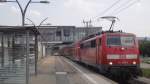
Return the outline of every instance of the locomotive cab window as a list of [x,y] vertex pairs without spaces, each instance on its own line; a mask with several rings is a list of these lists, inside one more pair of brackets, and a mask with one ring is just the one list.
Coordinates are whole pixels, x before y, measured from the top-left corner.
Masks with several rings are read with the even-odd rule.
[[107,45],[110,46],[117,46],[121,45],[120,36],[107,36]]
[[134,39],[134,37],[128,36],[123,36],[125,37],[121,37],[121,40],[122,46],[133,46],[135,42]]
[[134,37],[132,36],[107,36],[107,45],[110,46],[133,46],[135,43]]

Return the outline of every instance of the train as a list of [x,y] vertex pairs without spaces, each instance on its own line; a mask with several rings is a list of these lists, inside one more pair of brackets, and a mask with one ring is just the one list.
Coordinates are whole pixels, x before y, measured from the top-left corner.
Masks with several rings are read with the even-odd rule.
[[[105,74],[110,74],[110,73],[115,76],[122,77],[127,78],[125,79],[135,78],[139,76],[142,76],[142,72],[140,68],[140,62],[138,41],[135,35],[131,33],[127,33],[120,31],[104,31],[106,32],[101,32],[101,33],[88,36],[72,44],[71,46],[67,47],[67,46],[60,50],[61,51],[64,53],[62,55],[72,59],[77,62],[84,63],[84,64],[92,66],[98,69],[100,73]],[[70,54],[67,54],[68,53]]]
[[64,56],[70,59],[74,60],[75,55],[74,51],[75,52],[74,50],[75,48],[74,44],[66,44],[68,45],[64,46],[58,50],[58,52],[60,56]]

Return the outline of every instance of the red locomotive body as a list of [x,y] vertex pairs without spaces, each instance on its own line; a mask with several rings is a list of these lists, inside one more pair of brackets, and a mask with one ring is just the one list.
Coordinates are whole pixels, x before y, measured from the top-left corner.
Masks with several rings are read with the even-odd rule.
[[139,52],[138,43],[134,34],[119,32],[103,32],[102,34],[98,35],[96,35],[90,38],[88,37],[76,43],[74,50],[75,50],[74,57],[76,61],[80,62],[93,66],[97,68],[103,73],[118,73],[118,71],[123,70],[124,72],[124,70],[130,73],[130,75],[135,76],[135,77],[141,74],[140,67]]

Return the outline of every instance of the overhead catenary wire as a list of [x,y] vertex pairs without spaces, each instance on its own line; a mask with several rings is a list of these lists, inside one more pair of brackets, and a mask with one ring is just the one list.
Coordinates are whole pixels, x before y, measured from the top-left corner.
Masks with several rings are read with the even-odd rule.
[[[110,13],[109,15],[113,15],[113,13],[114,13],[114,15],[116,15],[120,13],[123,11],[131,7],[131,6],[134,5],[135,3],[138,2],[139,0],[136,0],[135,2],[134,0],[128,0],[124,3],[123,4],[119,5],[119,7],[116,8],[116,9],[114,9],[115,12]],[[115,6],[122,2],[120,2],[121,0],[118,0],[114,2],[113,4],[100,13],[100,14],[99,14],[98,15],[90,19],[90,20],[92,20],[92,22],[95,22],[99,20],[101,16],[102,16],[114,8]],[[132,1],[134,1],[133,3]],[[116,12],[116,11],[118,11]],[[132,3],[131,2],[132,2]]]
[[116,11],[120,9],[122,9],[122,7],[124,7],[130,3],[131,2],[135,0],[126,0],[126,1],[113,10],[111,13],[108,14],[111,15]]
[[119,11],[113,14],[115,15],[119,14],[132,6],[138,2],[139,2],[139,0],[135,0],[135,1],[125,6],[119,10],[117,10]]
[[[131,6],[135,4],[134,3],[138,2],[140,0],[133,1],[135,0],[130,0],[126,1],[126,2],[122,4],[118,7],[115,9],[113,10],[115,11],[119,11],[117,13],[121,12],[126,9],[130,7],[127,6]],[[100,15],[96,17],[95,16],[96,20],[96,21],[103,15],[113,8],[114,7],[121,1],[119,0],[118,0],[114,3],[108,8],[102,12],[101,11],[101,15]],[[117,14],[114,12],[113,12],[108,15],[113,15],[113,13]],[[130,2],[135,1],[132,3]],[[131,3],[131,4],[130,5],[130,3]],[[93,18],[93,20],[94,20],[94,19]]]
[[110,6],[100,13],[96,16],[91,19],[95,19],[94,20],[96,19],[96,21],[99,17],[100,19],[100,16],[104,15],[106,13],[119,3],[120,3],[121,0],[118,0],[116,1]]

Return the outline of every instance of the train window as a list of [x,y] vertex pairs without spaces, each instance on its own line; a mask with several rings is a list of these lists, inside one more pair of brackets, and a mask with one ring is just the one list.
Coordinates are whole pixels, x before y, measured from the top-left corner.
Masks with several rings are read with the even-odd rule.
[[99,40],[99,44],[101,47],[101,37]]
[[84,48],[89,48],[91,44],[89,43],[91,42],[87,42],[85,43],[84,44]]
[[108,36],[107,39],[107,45],[112,46],[133,46],[134,44],[134,37],[130,36]]
[[83,48],[83,44],[80,44],[80,48],[82,49]]
[[108,45],[111,46],[109,45],[113,46],[117,46],[121,45],[121,43],[120,36],[108,36],[107,39],[107,45]]
[[125,37],[121,37],[121,44],[124,46],[133,46],[134,44],[134,37],[130,36],[123,36]]
[[91,46],[92,48],[96,47],[96,40],[92,40],[91,42]]

